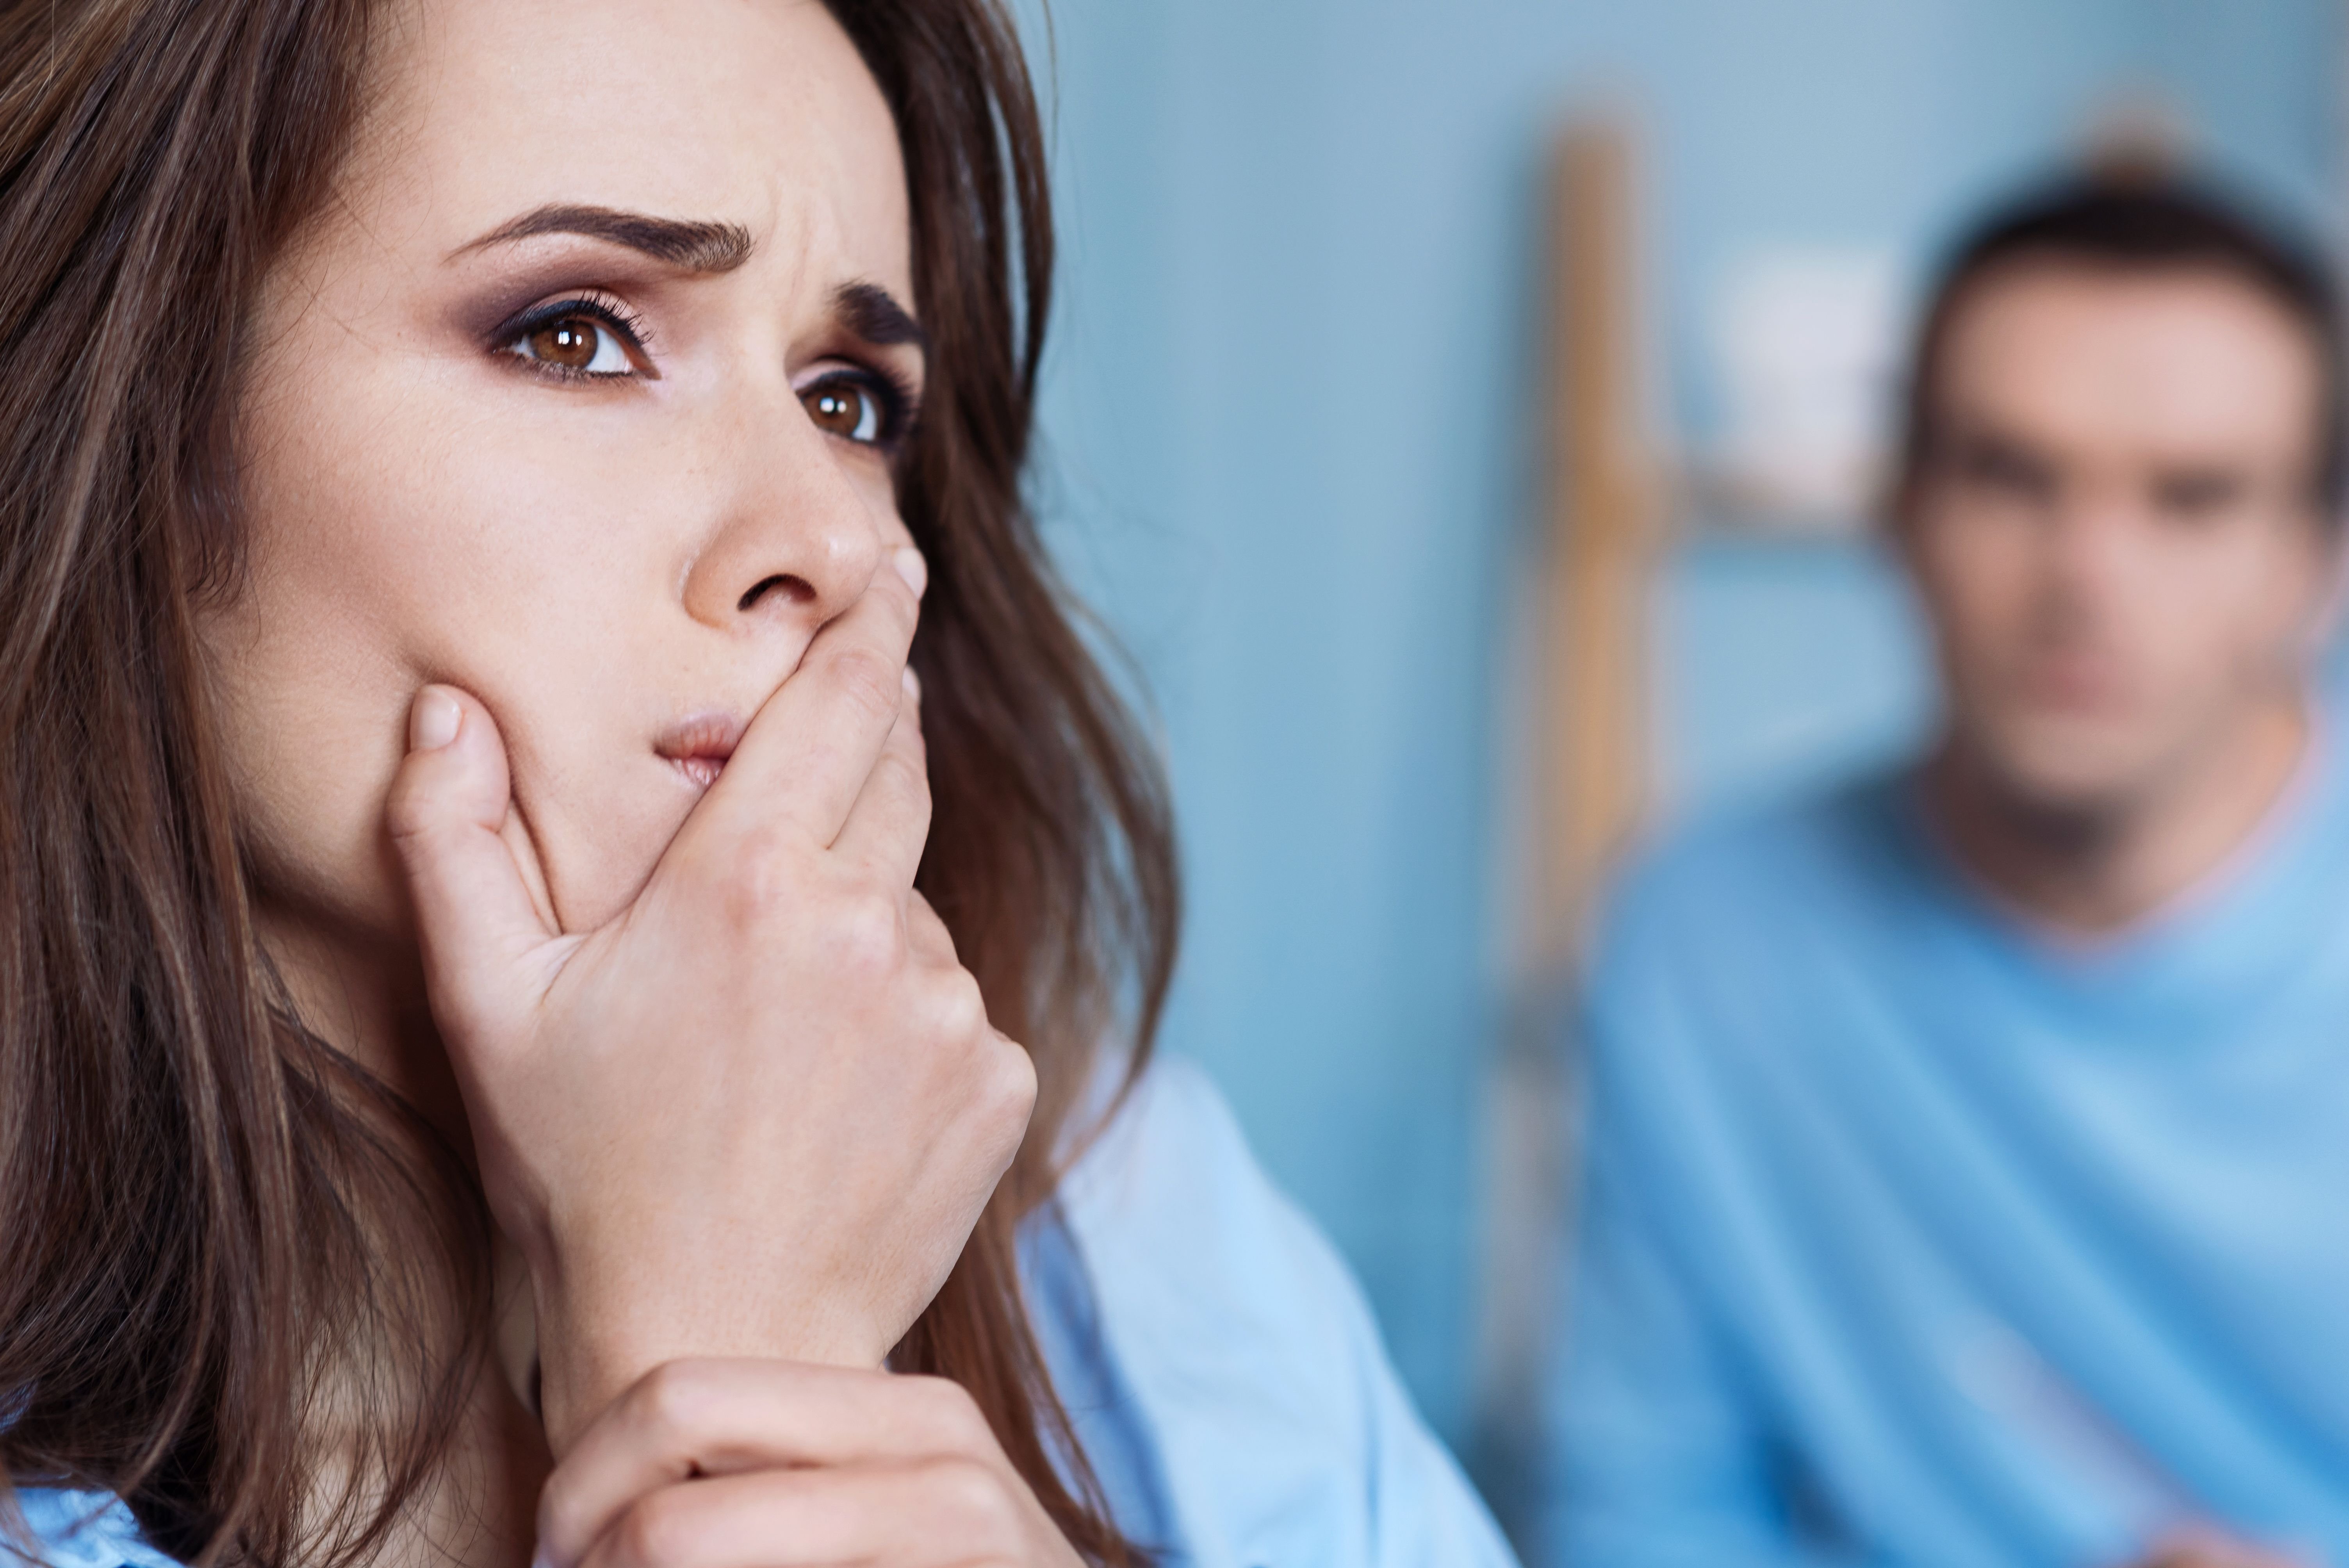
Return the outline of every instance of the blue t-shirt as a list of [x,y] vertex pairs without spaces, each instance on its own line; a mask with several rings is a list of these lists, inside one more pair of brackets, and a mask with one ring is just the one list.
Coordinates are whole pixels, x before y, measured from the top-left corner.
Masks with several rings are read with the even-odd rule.
[[[1509,1568],[1514,1561],[1481,1502],[1409,1403],[1354,1282],[1329,1243],[1265,1178],[1217,1092],[1194,1065],[1160,1059],[1061,1186],[1057,1215],[1041,1216],[1023,1238],[1023,1265],[1037,1329],[1056,1382],[1123,1531],[1159,1552],[1163,1568]],[[100,1493],[22,1492],[28,1521],[59,1568],[173,1568],[140,1541],[128,1509]]]
[[2071,944],[2024,925],[1975,889],[1932,834],[1906,777],[1694,830],[1630,875],[1608,921],[1589,990],[1588,1138],[1566,1350],[1549,1400],[1554,1454],[1546,1535],[1561,1561],[1614,1568],[1837,1562],[1923,1565],[2113,1565],[2190,1517],[2349,1568],[2349,783],[2323,739],[2255,841],[2197,891],[2116,939]]

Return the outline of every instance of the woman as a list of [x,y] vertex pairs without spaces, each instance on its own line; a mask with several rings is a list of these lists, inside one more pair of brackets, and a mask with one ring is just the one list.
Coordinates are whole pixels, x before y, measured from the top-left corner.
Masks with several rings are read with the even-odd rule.
[[[1160,784],[1064,612],[1017,498],[1052,255],[1037,119],[1015,41],[990,0],[42,0],[0,15],[0,271],[5,891],[0,1442],[26,1549],[67,1563],[658,1564],[1481,1562],[1504,1556],[1478,1507],[1407,1408],[1343,1271],[1266,1185],[1196,1078],[1141,1063],[1172,964],[1175,880]],[[1124,1001],[1133,1052],[1097,1061]]]

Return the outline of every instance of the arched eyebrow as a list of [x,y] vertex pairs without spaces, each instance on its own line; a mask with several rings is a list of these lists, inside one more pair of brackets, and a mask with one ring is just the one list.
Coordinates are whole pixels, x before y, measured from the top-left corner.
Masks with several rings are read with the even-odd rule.
[[735,270],[750,258],[755,242],[748,229],[733,223],[672,219],[589,205],[553,204],[527,212],[456,249],[450,259],[489,247],[539,236],[564,233],[585,236],[633,250],[672,266],[695,273],[720,273]]
[[[740,267],[750,257],[756,242],[747,229],[733,223],[672,219],[589,205],[551,204],[525,213],[456,249],[450,259],[488,247],[550,234],[576,234],[627,248],[684,271],[720,274]],[[841,285],[833,295],[833,305],[843,326],[874,347],[911,345],[926,355],[927,335],[908,309],[881,286],[865,281]]]
[[843,284],[833,294],[833,308],[843,325],[867,344],[878,348],[908,343],[926,355],[928,345],[927,335],[910,312],[883,287],[866,281]]

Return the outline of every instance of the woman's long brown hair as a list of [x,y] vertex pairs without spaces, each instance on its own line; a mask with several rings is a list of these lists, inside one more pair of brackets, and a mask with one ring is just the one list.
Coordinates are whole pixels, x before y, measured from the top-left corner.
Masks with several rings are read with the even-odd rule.
[[[111,1490],[128,1500],[156,1544],[191,1562],[354,1564],[381,1548],[438,1466],[483,1362],[488,1228],[464,1160],[294,1015],[258,942],[195,629],[200,604],[239,586],[233,409],[251,308],[266,269],[324,205],[364,116],[378,0],[0,0],[0,1478]],[[1053,259],[1042,138],[1020,48],[998,0],[826,0],[892,104],[908,170],[917,307],[934,345],[931,393],[899,478],[902,511],[934,567],[915,658],[922,679],[936,809],[919,882],[984,986],[993,1019],[1036,1057],[1041,1096],[1028,1142],[948,1282],[892,1361],[958,1379],[978,1398],[1013,1461],[1079,1549],[1097,1563],[1130,1562],[1054,1397],[1019,1295],[1015,1230],[1048,1197],[1102,1040],[1118,1026],[1146,1048],[1171,973],[1179,892],[1162,775],[1091,655],[1020,496]]]

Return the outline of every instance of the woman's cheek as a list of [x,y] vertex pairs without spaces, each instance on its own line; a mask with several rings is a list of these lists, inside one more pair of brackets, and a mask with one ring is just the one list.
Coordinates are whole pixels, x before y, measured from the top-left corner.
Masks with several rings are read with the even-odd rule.
[[497,719],[507,748],[511,785],[518,817],[561,927],[573,932],[595,929],[620,913],[640,891],[700,796],[686,777],[652,750],[662,705],[647,675],[650,654],[634,655],[616,638],[602,649],[545,647],[539,656],[505,664],[506,679],[486,679],[477,694]]
[[646,780],[636,780],[636,788],[616,787],[601,792],[605,809],[579,810],[567,804],[553,805],[532,819],[533,837],[543,865],[549,895],[562,928],[572,933],[596,929],[618,917],[643,890],[693,804],[676,793],[644,788]]

